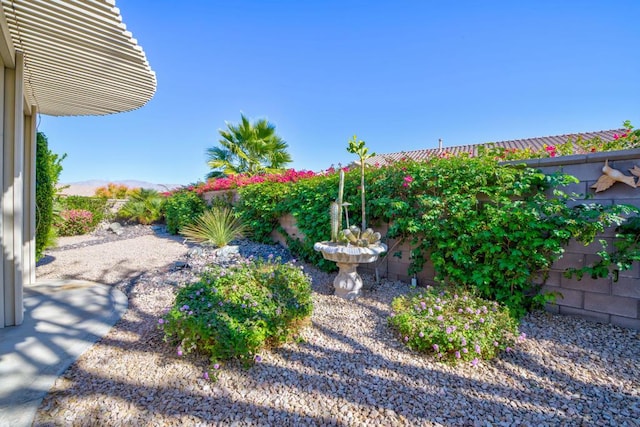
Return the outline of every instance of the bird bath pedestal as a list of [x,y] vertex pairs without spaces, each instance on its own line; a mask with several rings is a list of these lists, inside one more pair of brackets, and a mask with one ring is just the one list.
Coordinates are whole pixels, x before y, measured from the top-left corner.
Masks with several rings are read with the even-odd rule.
[[380,242],[364,247],[355,246],[327,241],[315,243],[314,250],[321,252],[325,259],[336,262],[339,269],[338,274],[334,280],[335,295],[350,300],[357,298],[360,294],[363,283],[361,278],[357,272],[357,266],[362,263],[370,263],[376,261],[381,253],[387,252],[387,246]]

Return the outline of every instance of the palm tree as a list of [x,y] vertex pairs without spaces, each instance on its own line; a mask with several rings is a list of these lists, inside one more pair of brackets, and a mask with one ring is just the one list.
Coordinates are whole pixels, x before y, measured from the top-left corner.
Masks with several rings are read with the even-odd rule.
[[212,147],[207,150],[208,159],[207,164],[212,170],[206,178],[214,178],[234,174],[254,175],[264,173],[272,173],[280,171],[293,160],[287,150],[288,144],[275,133],[275,126],[264,119],[252,123],[241,113],[241,123],[237,125],[226,123],[227,129],[218,131],[222,137],[219,141],[221,147]]

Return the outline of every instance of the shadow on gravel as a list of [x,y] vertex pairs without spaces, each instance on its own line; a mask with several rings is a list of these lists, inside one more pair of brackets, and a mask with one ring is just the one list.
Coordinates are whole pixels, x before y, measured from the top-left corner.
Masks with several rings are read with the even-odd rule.
[[[45,399],[35,425],[52,425],[62,421],[61,415],[51,419],[46,415],[69,399],[72,403],[76,397],[95,396],[95,405],[87,413],[75,413],[72,423],[78,425],[113,424],[127,416],[128,422],[139,425],[156,423],[158,414],[177,423],[216,423],[250,425],[351,425],[336,419],[340,404],[352,412],[379,414],[378,423],[389,425],[430,425],[440,423],[452,425],[473,425],[478,419],[490,424],[510,423],[518,425],[591,425],[603,422],[602,402],[627,398],[629,411],[637,411],[637,396],[613,394],[608,384],[600,384],[550,368],[532,354],[517,351],[483,367],[496,374],[477,377],[471,366],[451,367],[435,363],[413,363],[424,356],[411,352],[395,339],[386,324],[387,313],[363,299],[356,302],[368,311],[366,317],[374,322],[372,329],[363,331],[361,340],[341,332],[346,325],[329,320],[311,323],[318,333],[318,342],[304,342],[271,351],[286,363],[277,370],[269,369],[268,361],[245,370],[232,363],[224,368],[243,378],[244,394],[216,390],[216,384],[195,378],[185,382],[183,378],[166,378],[164,384],[155,386],[115,379],[86,371],[76,364],[64,376],[69,382],[67,386],[52,393]],[[164,343],[157,326],[158,316],[141,311],[133,302],[128,308],[134,315],[118,323],[116,328],[136,334],[133,341],[103,339],[99,345],[117,349],[120,355],[131,352],[155,353],[159,357],[157,366],[141,366],[140,369],[164,369],[176,360],[174,347]],[[278,390],[301,397],[304,407],[286,410],[285,395],[281,401]],[[106,391],[128,409],[123,414],[99,402]],[[188,357],[192,371],[203,372],[207,365],[205,357]],[[244,401],[242,397],[262,388],[265,399],[261,404]],[[576,393],[580,394],[582,412],[578,413],[567,409],[576,407]],[[319,409],[320,416],[312,417],[305,414],[306,407]],[[399,361],[395,353],[399,353],[406,362]]]
[[53,256],[48,254],[44,256],[36,263],[36,267],[43,266],[51,263],[55,261],[56,258]]
[[[273,370],[268,360],[245,371],[233,362],[224,368],[241,379],[235,390],[224,390],[200,378],[209,363],[205,357],[182,358],[179,363],[189,365],[164,377],[161,384],[152,385],[141,379],[124,380],[101,374],[98,366],[74,364],[63,376],[65,383],[45,398],[34,425],[114,425],[119,423],[150,425],[169,420],[175,424],[272,425],[357,425],[360,419],[342,423],[336,417],[342,409],[370,415],[379,425],[473,425],[478,421],[491,425],[581,425],[616,424],[616,413],[609,411],[609,403],[614,402],[616,408],[627,407],[632,417],[640,412],[637,395],[614,390],[619,380],[638,384],[637,368],[640,340],[631,341],[628,349],[609,349],[605,335],[613,330],[605,329],[602,336],[594,337],[592,346],[580,347],[571,336],[548,336],[544,332],[554,325],[537,320],[525,330],[533,343],[484,365],[481,376],[469,365],[453,367],[440,364],[408,349],[395,338],[385,322],[389,313],[372,302],[376,292],[371,292],[368,297],[355,301],[367,314],[350,326],[340,316],[312,322],[316,340],[272,350],[273,357],[284,365]],[[136,293],[160,300],[162,287],[145,289],[142,272],[130,276],[123,290],[130,296],[128,314],[114,327],[120,334],[110,334],[98,343],[95,350],[103,353],[105,367],[112,361],[107,357],[133,357],[137,353],[157,356],[151,363],[127,368],[145,370],[169,370],[176,361],[175,347],[164,342],[158,323],[160,308],[149,311],[136,304]],[[566,359],[567,370],[552,367],[535,352],[536,341],[552,340],[554,344],[545,357]],[[606,366],[607,379],[589,380],[587,361]],[[74,401],[91,397],[92,405],[86,412],[73,411]],[[325,295],[331,293],[331,274],[313,288]],[[282,393],[297,397],[298,408],[289,410]],[[182,241],[180,237],[158,232],[158,237]],[[264,395],[260,403],[247,401],[256,393]],[[105,403],[105,394],[118,401],[118,408],[111,402]],[[365,319],[373,325],[366,330],[358,323]],[[309,408],[322,415],[311,417],[304,412]],[[113,336],[127,336],[126,340],[114,339]]]

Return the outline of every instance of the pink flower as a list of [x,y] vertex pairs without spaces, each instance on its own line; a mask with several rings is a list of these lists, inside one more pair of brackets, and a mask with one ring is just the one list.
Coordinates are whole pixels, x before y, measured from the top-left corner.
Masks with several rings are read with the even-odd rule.
[[213,365],[213,368],[216,370],[220,368],[220,365],[217,363]]
[[403,178],[404,181],[402,185],[404,186],[402,187],[408,187],[411,182],[413,182],[413,178],[412,177],[408,175]]

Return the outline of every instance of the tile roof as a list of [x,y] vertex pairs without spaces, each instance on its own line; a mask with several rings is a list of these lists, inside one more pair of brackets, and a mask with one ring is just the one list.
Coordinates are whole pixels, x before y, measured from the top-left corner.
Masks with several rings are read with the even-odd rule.
[[376,155],[366,160],[367,164],[373,165],[377,164],[382,165],[405,159],[419,160],[426,160],[445,152],[453,154],[460,154],[466,152],[476,155],[478,146],[489,145],[497,147],[523,149],[528,147],[535,151],[543,149],[543,145],[557,145],[565,143],[571,138],[574,141],[580,137],[586,140],[598,137],[604,141],[610,141],[614,140],[614,134],[620,134],[625,132],[625,129],[610,130],[591,132],[532,138],[495,142],[455,146],[450,146],[441,148],[432,148]]

